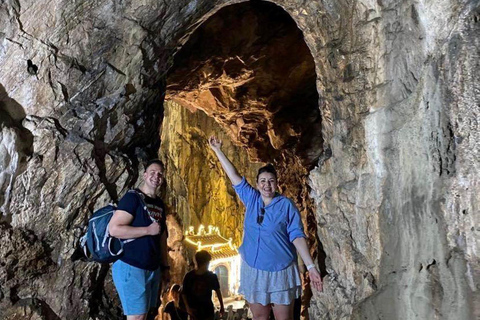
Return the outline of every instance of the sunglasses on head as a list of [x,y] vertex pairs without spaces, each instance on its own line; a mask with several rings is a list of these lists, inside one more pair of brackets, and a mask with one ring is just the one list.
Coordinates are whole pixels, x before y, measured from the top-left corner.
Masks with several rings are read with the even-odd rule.
[[261,214],[257,215],[257,222],[260,226],[263,222],[265,213],[265,209],[263,207],[260,209],[260,213]]

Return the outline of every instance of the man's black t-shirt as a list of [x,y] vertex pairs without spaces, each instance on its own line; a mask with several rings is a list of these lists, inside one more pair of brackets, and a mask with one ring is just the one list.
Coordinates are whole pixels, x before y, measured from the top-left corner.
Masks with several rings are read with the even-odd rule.
[[171,301],[167,303],[165,307],[164,312],[169,314],[171,318],[171,320],[188,320],[188,313],[185,311],[179,308],[176,308],[174,302],[175,301]]
[[188,304],[191,308],[196,310],[196,317],[199,319],[207,318],[214,315],[214,306],[212,300],[212,290],[216,290],[220,288],[219,282],[216,274],[209,271],[200,275],[195,274],[195,270],[192,270],[185,275],[183,282],[183,289],[182,293],[186,295]]
[[[138,227],[148,227],[152,222],[151,217],[159,223],[161,228],[160,235],[150,236],[146,236],[138,238],[131,242],[125,244],[124,249],[125,251],[121,259],[124,262],[141,269],[148,270],[156,270],[160,265],[161,252],[160,249],[160,236],[164,232],[166,232],[166,214],[164,202],[159,198],[152,198],[145,195],[137,189],[137,193],[132,192],[128,192],[123,196],[118,205],[118,209],[129,213],[135,217],[129,226]],[[148,213],[144,210],[141,201],[140,196],[141,194],[148,209]]]

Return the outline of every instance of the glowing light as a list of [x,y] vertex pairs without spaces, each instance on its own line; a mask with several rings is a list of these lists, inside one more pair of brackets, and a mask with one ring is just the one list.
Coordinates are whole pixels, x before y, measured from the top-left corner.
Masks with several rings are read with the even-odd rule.
[[216,267],[223,266],[228,270],[228,284],[230,295],[234,295],[238,294],[238,290],[240,278],[240,257],[236,246],[232,242],[232,238],[226,238],[221,235],[218,227],[211,225],[206,226],[200,225],[196,234],[193,226],[188,227],[188,231],[185,232],[185,241],[190,244],[193,245],[196,251],[205,250],[212,254],[213,259],[212,260],[209,267],[210,271],[215,271]]

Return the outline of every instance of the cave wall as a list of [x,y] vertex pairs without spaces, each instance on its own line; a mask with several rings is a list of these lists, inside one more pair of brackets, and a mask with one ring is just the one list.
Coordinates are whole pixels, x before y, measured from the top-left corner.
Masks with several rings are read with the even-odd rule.
[[[116,201],[127,189],[136,185],[143,161],[157,155],[159,140],[150,138],[158,136],[158,126],[162,110],[162,74],[166,69],[174,44],[166,45],[176,29],[171,25],[176,21],[188,21],[180,11],[181,3],[168,9],[176,12],[170,23],[157,17],[164,17],[168,7],[154,3],[119,3],[115,1],[91,1],[74,3],[69,1],[40,2],[32,1],[9,1],[0,3],[0,58],[2,69],[0,73],[1,129],[2,133],[1,146],[2,233],[10,234],[9,241],[2,237],[0,275],[0,319],[111,319],[120,317],[121,312],[117,295],[113,288],[108,266],[72,260],[77,242],[92,211],[110,201]],[[18,252],[44,262],[41,268],[29,258],[18,259]],[[42,246],[31,246],[37,240]]]
[[208,145],[208,139],[211,135],[215,135],[222,140],[225,153],[232,161],[241,174],[251,183],[255,184],[256,172],[263,164],[259,163],[250,163],[246,150],[233,144],[224,131],[213,119],[200,110],[191,110],[172,101],[165,101],[164,106],[164,117],[162,125],[160,155],[164,160],[166,167],[166,191],[165,201],[169,206],[170,213],[174,215],[181,224],[183,232],[191,225],[197,232],[199,224],[217,226],[224,237],[232,239],[235,245],[240,246],[243,234],[242,230],[244,206],[236,195],[230,181],[223,171],[215,155]]
[[[312,319],[473,319],[480,316],[479,302],[479,152],[479,1],[444,0],[438,1],[321,1],[273,0],[292,17],[303,34],[315,62],[322,125],[323,151],[308,180],[315,203],[318,234],[328,257],[324,293],[314,293],[309,310]],[[0,3],[0,114],[0,184],[3,221],[0,248],[0,317],[7,319],[105,319],[118,317],[119,309],[107,267],[69,260],[91,210],[120,195],[137,183],[141,161],[158,153],[158,124],[163,114],[162,105],[166,73],[173,62],[172,54],[185,43],[197,26],[224,6],[241,1],[101,1],[6,1]],[[34,259],[19,259],[18,251]]]
[[[478,125],[475,119],[478,112],[478,82],[469,70],[478,69],[478,36],[472,36],[478,28],[478,8],[473,3],[455,4],[448,2],[425,3],[395,2],[379,2],[373,7],[358,5],[359,21],[349,21],[348,25],[359,31],[350,41],[341,41],[331,55],[341,52],[351,52],[342,56],[344,81],[336,81],[335,87],[325,86],[325,91],[342,92],[342,101],[327,100],[323,113],[324,136],[333,156],[311,172],[312,192],[317,205],[320,237],[327,253],[327,266],[333,279],[326,290],[328,298],[315,300],[322,313],[333,319],[471,319],[479,316],[474,302],[478,300],[478,253],[473,253],[477,248],[478,200],[478,178],[472,173],[478,170],[478,141],[468,139],[468,153],[463,146],[467,127],[469,138],[478,135]],[[345,73],[356,74],[351,81],[345,81]],[[338,70],[337,78],[342,77],[342,70]],[[335,302],[342,307],[332,307]]]

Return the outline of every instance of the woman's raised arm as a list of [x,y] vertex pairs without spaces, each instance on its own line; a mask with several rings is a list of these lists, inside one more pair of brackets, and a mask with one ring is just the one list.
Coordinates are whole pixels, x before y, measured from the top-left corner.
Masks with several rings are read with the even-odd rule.
[[211,136],[208,141],[211,148],[215,153],[221,164],[225,172],[231,181],[233,185],[238,185],[242,181],[242,177],[238,173],[234,166],[226,156],[221,149],[222,141],[215,136]]

